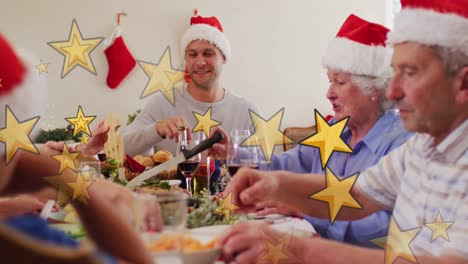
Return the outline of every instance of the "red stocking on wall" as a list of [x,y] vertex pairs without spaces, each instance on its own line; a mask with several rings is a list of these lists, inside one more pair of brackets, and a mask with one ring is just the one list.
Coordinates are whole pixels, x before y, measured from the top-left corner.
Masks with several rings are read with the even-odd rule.
[[136,63],[135,59],[129,51],[124,42],[122,37],[118,34],[119,36],[115,38],[114,42],[104,51],[109,65],[109,72],[106,80],[107,84],[111,89],[115,89],[126,77],[131,71],[135,67]]

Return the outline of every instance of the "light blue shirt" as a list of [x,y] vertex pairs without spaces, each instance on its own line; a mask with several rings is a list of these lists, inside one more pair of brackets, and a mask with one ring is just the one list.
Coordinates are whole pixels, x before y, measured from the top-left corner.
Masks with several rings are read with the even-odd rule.
[[[412,135],[405,130],[399,117],[394,111],[389,110],[379,118],[375,124],[361,140],[354,145],[353,154],[338,152],[334,152],[329,160],[327,167],[331,169],[335,175],[339,176],[348,177],[374,165],[384,156],[407,140]],[[302,216],[312,224],[318,233],[323,237],[339,241],[342,241],[361,246],[376,247],[368,241],[387,234],[388,224],[391,213],[387,211],[380,211],[365,218],[354,221],[336,221],[332,225],[328,219],[319,219],[304,215]],[[298,146],[286,152],[273,156],[269,167],[264,167],[261,169],[278,170],[286,170],[299,173],[325,174],[321,167],[320,156],[318,148],[299,145]],[[347,127],[342,134],[342,139],[349,144],[351,137],[351,132]],[[332,119],[330,123],[336,122]]]

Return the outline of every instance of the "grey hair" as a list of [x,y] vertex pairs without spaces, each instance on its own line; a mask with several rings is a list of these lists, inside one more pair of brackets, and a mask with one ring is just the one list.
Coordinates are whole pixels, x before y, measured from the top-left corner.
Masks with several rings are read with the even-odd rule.
[[351,79],[352,83],[359,87],[363,92],[364,94],[369,95],[376,91],[383,91],[379,97],[379,101],[382,111],[385,111],[394,107],[394,101],[387,99],[386,94],[385,96],[391,78],[385,77],[376,77],[372,76],[364,75],[351,74]]
[[464,67],[468,66],[468,55],[461,51],[457,49],[449,47],[445,47],[437,45],[432,45],[430,47],[435,55],[439,57],[444,65],[448,75],[453,75],[457,73]]

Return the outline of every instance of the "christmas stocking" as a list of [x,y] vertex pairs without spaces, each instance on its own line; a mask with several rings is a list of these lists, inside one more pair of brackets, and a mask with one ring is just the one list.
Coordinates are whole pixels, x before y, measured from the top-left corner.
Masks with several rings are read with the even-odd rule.
[[136,62],[134,58],[126,46],[121,36],[118,36],[110,46],[104,50],[109,66],[109,71],[106,82],[109,87],[113,89],[117,87],[125,78],[135,66]]

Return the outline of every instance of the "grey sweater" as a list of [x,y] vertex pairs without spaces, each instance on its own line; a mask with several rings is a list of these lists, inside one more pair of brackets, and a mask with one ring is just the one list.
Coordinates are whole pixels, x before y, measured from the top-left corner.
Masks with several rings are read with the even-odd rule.
[[234,129],[251,129],[251,122],[249,113],[249,109],[258,114],[258,109],[254,104],[239,96],[227,90],[223,99],[217,102],[209,103],[199,102],[190,95],[184,86],[184,93],[182,96],[178,91],[174,91],[175,99],[175,105],[173,105],[166,99],[162,93],[156,93],[145,106],[142,111],[136,118],[132,124],[122,130],[124,141],[125,153],[133,156],[138,154],[147,155],[152,155],[154,147],[157,150],[168,150],[175,155],[177,145],[174,140],[168,139],[163,139],[156,131],[154,123],[159,120],[163,120],[177,116],[183,116],[193,130],[197,122],[193,113],[196,112],[202,115],[206,112],[209,107],[212,107],[212,119],[221,123],[221,127],[229,133]]

